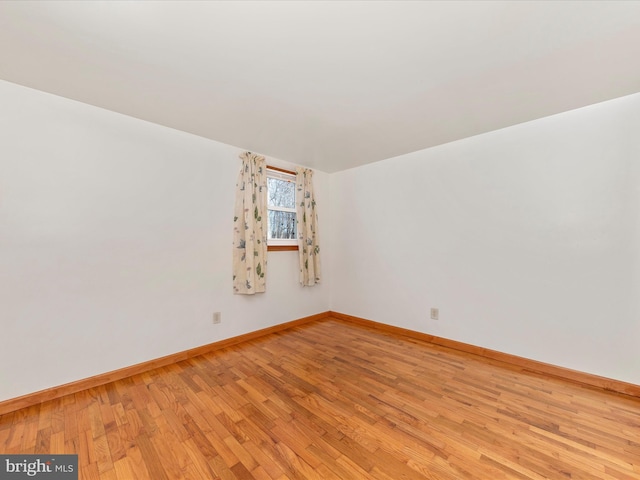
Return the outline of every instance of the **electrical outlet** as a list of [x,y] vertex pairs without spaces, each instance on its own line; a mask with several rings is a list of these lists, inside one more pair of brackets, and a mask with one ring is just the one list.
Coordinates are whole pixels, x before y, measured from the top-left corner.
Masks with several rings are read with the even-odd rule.
[[214,312],[213,315],[213,324],[220,324],[221,322],[221,312]]
[[434,320],[438,320],[439,318],[439,309],[437,308],[431,308],[430,311],[430,318]]

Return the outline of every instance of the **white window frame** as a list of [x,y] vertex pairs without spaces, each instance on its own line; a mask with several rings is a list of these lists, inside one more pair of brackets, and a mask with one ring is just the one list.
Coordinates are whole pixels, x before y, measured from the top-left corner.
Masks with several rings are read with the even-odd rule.
[[[296,184],[297,176],[294,172],[290,173],[268,166],[267,167],[267,178],[272,178],[289,182]],[[294,247],[298,246],[297,234],[295,239],[277,239],[267,238],[267,244],[269,248],[271,246],[276,247],[281,246]],[[297,204],[297,192],[294,190],[296,196],[294,199],[294,208],[269,206],[267,201],[267,223],[268,221],[268,212],[269,210],[293,213],[296,215],[296,222],[297,220],[297,210],[295,207]]]

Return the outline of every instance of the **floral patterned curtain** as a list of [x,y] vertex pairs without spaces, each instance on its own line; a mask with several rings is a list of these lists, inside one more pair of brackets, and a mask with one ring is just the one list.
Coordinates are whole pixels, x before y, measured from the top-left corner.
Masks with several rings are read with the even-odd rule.
[[234,294],[252,294],[264,292],[266,288],[267,238],[267,221],[266,217],[267,191],[266,162],[264,157],[250,152],[246,152],[240,155],[242,165],[236,186],[235,210],[233,236],[233,286]]
[[296,181],[297,207],[296,210],[299,253],[300,265],[300,283],[304,286],[312,286],[320,282],[321,273],[320,266],[320,252],[318,232],[318,220],[312,182],[313,172],[312,170],[299,167],[295,170],[297,174]]

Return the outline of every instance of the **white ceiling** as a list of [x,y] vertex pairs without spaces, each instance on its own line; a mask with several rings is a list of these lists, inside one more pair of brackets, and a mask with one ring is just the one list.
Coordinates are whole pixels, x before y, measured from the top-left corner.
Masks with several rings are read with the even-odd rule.
[[10,81],[328,172],[341,170],[640,91],[640,1],[401,2],[293,1],[276,2],[100,1],[0,1],[0,78]]

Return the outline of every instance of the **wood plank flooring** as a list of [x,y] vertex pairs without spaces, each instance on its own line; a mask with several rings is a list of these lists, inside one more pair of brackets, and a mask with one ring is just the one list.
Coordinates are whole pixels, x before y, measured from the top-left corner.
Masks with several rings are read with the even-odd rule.
[[80,479],[136,480],[211,479],[239,480],[332,479],[457,479],[497,480],[502,479],[640,479],[640,400],[529,373],[513,367],[433,345],[330,319],[311,323],[19,411],[0,416],[0,453],[78,453]]

